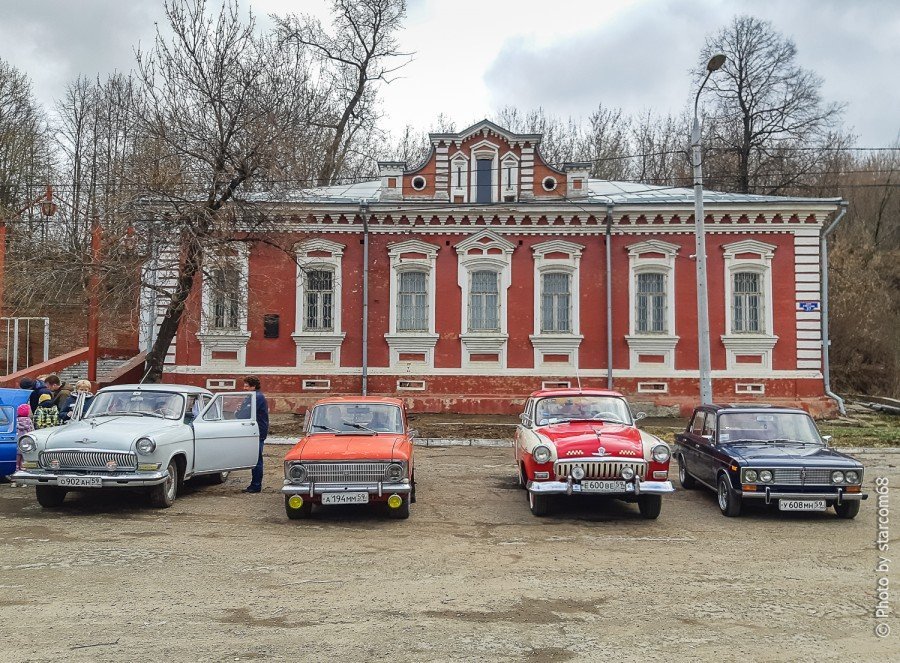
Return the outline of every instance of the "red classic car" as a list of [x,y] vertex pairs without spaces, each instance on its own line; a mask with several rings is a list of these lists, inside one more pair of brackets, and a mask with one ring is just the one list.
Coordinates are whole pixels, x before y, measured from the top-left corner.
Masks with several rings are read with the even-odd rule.
[[412,436],[407,427],[407,417],[401,399],[362,397],[336,397],[319,400],[307,414],[303,437],[286,455],[284,463],[285,480],[283,490],[287,515],[291,520],[310,517],[313,504],[330,505],[379,503],[387,505],[389,515],[396,518],[409,518],[410,503],[415,501],[415,483]]
[[668,477],[670,450],[668,445],[656,437],[638,429],[625,398],[617,392],[593,389],[556,389],[533,392],[528,399],[515,435],[515,455],[520,485],[526,489],[530,508],[535,516],[547,515],[552,495],[597,494],[637,503],[642,517],[656,519],[661,511],[661,496],[675,491]]

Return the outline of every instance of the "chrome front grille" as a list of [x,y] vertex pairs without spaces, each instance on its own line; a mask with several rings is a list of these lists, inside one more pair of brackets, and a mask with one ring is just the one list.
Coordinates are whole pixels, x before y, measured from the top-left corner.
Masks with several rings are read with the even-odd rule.
[[615,461],[611,460],[595,461],[559,461],[555,464],[554,469],[558,479],[564,479],[571,475],[572,468],[581,467],[585,472],[584,479],[620,479],[623,468],[630,467],[638,478],[644,479],[646,471],[646,464],[642,461]]
[[832,485],[830,477],[834,469],[820,468],[773,468],[773,484],[782,485],[800,486],[809,485]]
[[[72,451],[45,451],[40,454],[40,464],[45,469],[107,471],[135,470],[137,466],[137,459],[135,454],[118,452],[70,450]],[[113,461],[116,465],[115,470],[106,465]],[[58,468],[50,466],[55,461],[59,462]]]
[[356,462],[354,463],[313,463],[305,464],[308,472],[307,481],[315,483],[373,483],[383,481],[386,468],[391,463],[383,462]]

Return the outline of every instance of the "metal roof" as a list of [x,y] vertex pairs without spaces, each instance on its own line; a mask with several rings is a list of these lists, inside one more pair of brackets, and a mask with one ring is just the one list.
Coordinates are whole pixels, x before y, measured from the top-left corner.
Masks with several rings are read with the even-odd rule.
[[[572,204],[655,205],[670,205],[686,206],[694,204],[694,193],[693,188],[663,186],[633,182],[590,179],[588,196],[568,201]],[[251,194],[248,198],[261,202],[272,202],[343,205],[364,202],[372,204],[381,202],[381,179],[305,189],[259,194]],[[745,194],[704,190],[703,198],[705,204],[733,205],[778,204],[794,204],[836,205],[842,201],[841,197],[823,198]],[[430,206],[437,204],[453,205],[453,203],[420,199],[401,201],[397,200],[385,201],[393,204],[416,205],[426,204]],[[506,204],[526,206],[533,204],[545,206],[560,201],[556,199],[541,198]]]

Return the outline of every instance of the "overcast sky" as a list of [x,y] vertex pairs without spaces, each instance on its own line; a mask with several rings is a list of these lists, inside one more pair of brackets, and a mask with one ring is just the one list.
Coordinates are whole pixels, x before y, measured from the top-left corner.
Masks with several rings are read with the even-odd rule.
[[[425,129],[442,112],[461,128],[508,104],[527,109],[540,106],[556,114],[584,118],[599,102],[631,113],[649,109],[658,112],[680,112],[692,94],[689,72],[704,38],[741,12],[767,19],[796,42],[801,65],[815,70],[824,80],[823,98],[848,103],[844,121],[858,135],[857,146],[878,146],[893,143],[900,132],[900,4],[894,0],[548,0],[409,0],[407,27],[400,37],[404,48],[416,53],[414,61],[403,71],[403,78],[382,89],[385,128],[398,131],[408,124]],[[133,68],[135,45],[152,40],[155,22],[162,20],[162,0],[0,0],[0,56],[29,75],[39,100],[50,105],[67,83],[79,74],[94,76]],[[310,12],[327,18],[327,0],[242,0],[268,25],[267,14]]]

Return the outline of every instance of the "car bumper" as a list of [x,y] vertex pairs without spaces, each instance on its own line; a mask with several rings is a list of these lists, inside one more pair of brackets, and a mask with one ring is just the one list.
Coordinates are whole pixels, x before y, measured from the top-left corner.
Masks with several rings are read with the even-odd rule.
[[412,490],[412,484],[408,481],[393,483],[360,483],[356,484],[312,483],[296,483],[285,481],[281,492],[286,495],[296,495],[312,497],[320,496],[326,493],[361,492],[380,497],[384,497],[394,494],[409,494]]
[[[114,487],[130,487],[153,486],[164,483],[169,476],[167,471],[110,474],[94,473],[73,474],[20,470],[10,476],[11,480],[21,484],[39,486],[44,485],[59,486],[59,477],[101,477],[103,488]],[[90,489],[90,486],[65,486],[65,488],[73,490]]]
[[616,497],[633,497],[641,495],[661,495],[676,492],[670,480],[666,481],[637,481],[626,484],[624,492],[604,492],[584,491],[581,484],[570,481],[530,481],[525,485],[528,491],[538,494],[565,494],[570,495],[575,494],[596,495]]
[[835,502],[839,504],[845,501],[855,501],[866,500],[869,494],[863,493],[847,493],[841,489],[830,492],[801,492],[778,489],[766,488],[766,491],[742,491],[741,494],[743,499],[757,499],[764,500],[767,505],[774,500],[788,499],[797,500],[823,500]]

